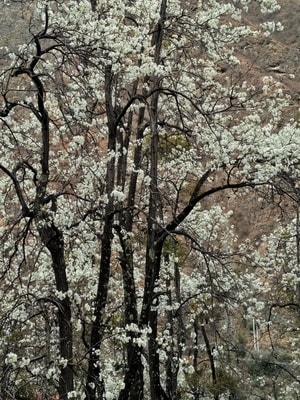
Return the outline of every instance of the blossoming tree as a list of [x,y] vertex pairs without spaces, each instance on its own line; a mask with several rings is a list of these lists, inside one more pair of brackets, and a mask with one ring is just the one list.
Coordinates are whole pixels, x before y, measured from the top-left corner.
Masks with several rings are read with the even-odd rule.
[[[38,393],[44,396],[57,393],[60,399],[144,399],[214,398],[242,398],[241,376],[250,388],[252,383],[243,366],[240,347],[234,341],[236,330],[263,309],[254,297],[261,295],[263,285],[259,276],[245,269],[251,255],[237,251],[236,237],[230,226],[230,205],[223,201],[224,192],[249,193],[257,188],[272,187],[282,173],[287,173],[297,180],[300,136],[297,122],[291,119],[282,123],[282,114],[289,102],[278,83],[268,76],[254,85],[243,63],[242,45],[245,38],[267,35],[281,26],[266,22],[256,26],[247,26],[245,16],[252,1],[151,1],[66,1],[35,1],[31,4],[30,39],[15,53],[3,52],[1,128],[0,167],[1,211],[1,326],[2,398],[32,398]],[[267,15],[279,9],[276,1],[260,2],[261,12]]]

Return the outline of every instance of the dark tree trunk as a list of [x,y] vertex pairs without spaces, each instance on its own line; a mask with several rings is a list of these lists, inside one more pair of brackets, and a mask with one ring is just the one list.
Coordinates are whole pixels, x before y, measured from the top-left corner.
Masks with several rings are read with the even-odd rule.
[[[119,400],[142,400],[144,394],[143,365],[141,359],[142,348],[134,342],[139,333],[131,332],[131,337],[129,342],[126,347],[127,353],[127,363],[124,381],[124,387],[120,393]],[[137,299],[135,286],[132,251],[130,242],[122,237],[122,232],[118,229],[120,240],[122,247],[122,253],[120,260],[122,270],[124,293],[124,300],[125,312],[124,314],[125,326],[132,324],[138,325]]]
[[143,369],[143,365],[141,359],[141,348],[132,342],[127,345],[127,368],[124,379],[124,387],[121,391],[119,396],[119,400],[140,400],[144,399],[144,390]]
[[[204,340],[207,354],[209,359],[211,370],[212,378],[212,382],[214,386],[217,384],[217,375],[214,358],[206,331],[204,324],[201,324],[201,330]],[[218,393],[215,393],[214,396],[214,400],[219,400],[219,396]]]
[[[149,325],[151,329],[151,333],[149,336],[149,341],[148,345],[149,351],[149,363],[150,385],[150,396],[151,400],[170,400],[166,393],[161,384],[160,373],[160,363],[158,350],[157,345],[157,325],[158,315],[156,310],[150,310],[150,320]],[[151,304],[155,307],[155,302]]]
[[[87,400],[100,400],[105,398],[105,390],[104,383],[101,377],[101,371],[99,355],[104,332],[104,314],[106,306],[108,294],[108,286],[110,274],[111,250],[113,235],[114,201],[111,195],[113,191],[115,183],[115,178],[116,162],[115,157],[111,157],[107,163],[106,180],[106,192],[108,199],[108,203],[105,210],[104,225],[101,241],[101,256],[97,292],[94,305],[95,309],[91,330],[88,369],[85,392]],[[108,151],[115,152],[116,148],[117,131],[116,122],[116,114],[113,105],[112,95],[113,89],[113,80],[114,78],[111,65],[105,68],[105,100],[108,123]]]
[[[166,283],[167,293],[168,299],[169,311],[166,312],[169,329],[169,336],[171,337],[171,341],[169,344],[169,349],[167,353],[166,370],[166,393],[170,399],[176,399],[177,383],[177,376],[178,370],[176,356],[176,352],[174,348],[174,325],[175,317],[172,309],[173,303],[172,293],[171,288],[171,279],[169,276]],[[166,261],[169,262],[169,257],[166,257]]]
[[[134,267],[132,243],[125,236],[132,231],[133,225],[133,212],[135,201],[138,174],[137,171],[141,166],[142,152],[142,145],[137,143],[134,153],[134,169],[130,176],[127,204],[124,210],[119,216],[119,226],[115,227],[119,237],[122,250],[120,253],[120,262],[122,270],[124,297],[124,317],[125,325],[138,324],[137,298],[134,275]],[[119,395],[119,400],[140,400],[144,398],[144,369],[142,361],[142,348],[134,342],[138,335],[132,331],[130,340],[126,345],[126,351],[127,357],[125,369],[124,386]],[[129,137],[136,128],[136,138],[138,141],[143,138],[145,109],[143,106],[139,111],[137,125],[132,114],[129,115],[125,140],[120,136],[119,143],[128,151]],[[124,189],[126,180],[127,164],[127,157],[128,153],[126,150],[124,157],[119,157],[118,168],[118,185]],[[136,94],[138,87],[138,81],[133,88],[133,93]]]
[[[150,174],[151,180],[150,184],[149,207],[147,222],[147,242],[143,301],[140,319],[140,324],[141,328],[149,326],[151,329],[148,342],[148,346],[150,389],[150,396],[151,400],[156,400],[167,399],[166,394],[161,385],[160,374],[159,355],[157,349],[157,307],[159,299],[155,294],[155,285],[159,278],[162,253],[163,240],[159,240],[160,226],[159,221],[161,218],[162,209],[158,183],[159,147],[158,118],[159,109],[158,105],[159,99],[159,89],[162,83],[158,77],[154,76],[152,85],[153,93],[148,109],[150,121],[151,136],[150,151]],[[166,0],[162,0],[159,20],[152,38],[152,42],[155,47],[154,60],[158,66],[161,62],[161,52],[164,33],[164,25],[166,17],[166,12],[167,4]]]
[[148,235],[148,246],[146,262],[143,303],[140,319],[140,326],[143,327],[149,326],[151,329],[148,340],[149,378],[150,376],[150,400],[162,400],[169,399],[162,387],[160,377],[160,367],[159,356],[157,346],[157,330],[158,316],[156,307],[158,306],[158,298],[155,293],[155,284],[159,277],[160,266],[161,264],[162,242],[156,243],[155,239],[157,235]]
[[86,388],[86,396],[87,400],[99,400],[105,398],[105,390],[104,383],[100,376],[101,372],[99,361],[99,356],[101,344],[104,332],[103,318],[107,301],[109,277],[110,273],[111,244],[112,236],[112,216],[108,216],[105,225],[103,233],[102,246],[98,286],[95,303],[94,319],[92,325],[90,340],[90,346],[88,368]]
[[58,393],[61,400],[68,400],[68,392],[74,391],[73,350],[72,345],[73,341],[71,319],[71,307],[70,300],[67,294],[68,290],[68,284],[64,252],[64,245],[62,233],[53,225],[49,226],[44,218],[38,221],[45,225],[39,229],[40,237],[52,256],[52,263],[55,279],[56,289],[60,292],[66,294],[62,300],[57,299],[58,309],[57,314],[59,331],[60,349],[60,355],[66,362],[66,366],[61,368],[61,372],[59,380]]

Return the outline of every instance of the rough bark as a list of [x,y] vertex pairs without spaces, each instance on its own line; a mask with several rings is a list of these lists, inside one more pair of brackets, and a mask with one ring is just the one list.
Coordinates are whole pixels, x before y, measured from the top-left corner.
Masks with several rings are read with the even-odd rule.
[[[104,219],[104,227],[101,240],[101,257],[99,269],[98,285],[96,297],[94,305],[95,310],[91,330],[88,369],[86,385],[86,396],[88,400],[99,400],[105,398],[105,392],[104,383],[101,377],[101,369],[99,357],[100,349],[104,331],[104,315],[107,301],[110,272],[111,251],[113,235],[113,231],[114,201],[111,195],[115,184],[115,157],[111,157],[107,163],[106,182],[106,191],[108,198],[108,203],[106,207]],[[116,128],[116,116],[113,104],[112,97],[113,75],[111,66],[107,66],[105,72],[105,93],[109,135],[108,140],[108,151],[115,152],[116,148],[117,129]]]
[[[59,331],[59,338],[60,342],[59,346],[60,352],[60,357],[66,361],[66,365],[61,368],[61,372],[59,380],[58,392],[60,400],[68,400],[68,392],[74,391],[73,350],[72,346],[73,340],[71,318],[71,307],[70,300],[67,294],[68,290],[68,282],[66,270],[66,266],[64,252],[64,245],[62,233],[52,224],[51,226],[44,224],[39,230],[42,241],[51,254],[53,271],[54,272],[56,289],[61,293],[65,294],[62,300],[57,299],[56,302],[58,306],[57,316]],[[46,221],[45,220],[38,221],[42,224]]]
[[[215,365],[215,363],[213,355],[209,341],[204,324],[201,324],[201,331],[203,336],[207,354],[208,355],[211,371],[212,377],[212,381],[213,385],[216,385],[217,383],[217,373]],[[219,396],[218,393],[215,393],[214,396],[214,400],[219,400]]]
[[[137,181],[137,172],[133,171],[130,178],[126,211],[120,214],[119,222],[120,224],[116,229],[118,233],[122,250],[120,257],[120,263],[122,270],[124,297],[124,317],[125,325],[138,324],[137,298],[134,275],[133,250],[131,240],[123,236],[125,232],[125,236],[132,231],[133,221],[133,210],[134,206]],[[144,398],[144,382],[143,373],[144,369],[141,358],[142,352],[142,348],[134,342],[136,334],[132,332],[132,338],[126,346],[127,360],[127,364],[125,370],[124,383],[124,387],[120,393],[119,400],[139,400]],[[141,145],[137,145],[134,155],[135,171],[139,168],[141,160]],[[143,121],[145,109],[141,108],[139,115],[139,121]],[[143,129],[138,129],[137,134],[137,138],[141,138],[143,134]],[[124,174],[126,170],[125,165],[119,168]],[[125,182],[125,176],[124,175],[120,181]]]

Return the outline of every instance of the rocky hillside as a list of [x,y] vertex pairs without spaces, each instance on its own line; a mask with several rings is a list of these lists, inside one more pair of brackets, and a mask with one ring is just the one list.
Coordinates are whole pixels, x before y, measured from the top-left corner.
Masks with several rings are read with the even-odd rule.
[[[299,103],[300,97],[300,27],[299,23],[300,9],[300,4],[299,0],[278,0],[281,6],[281,10],[270,17],[276,22],[281,22],[284,27],[282,31],[274,33],[272,36],[255,41],[247,46],[244,53],[249,59],[254,64],[260,69],[262,73],[270,74],[279,81],[283,82],[292,95],[293,99]],[[264,21],[267,18],[258,13],[254,13],[249,16],[250,24],[256,24]]]
[[[281,6],[281,10],[270,16],[265,16],[258,11],[259,6],[252,8],[250,15],[247,15],[247,23],[254,26],[271,18],[276,22],[280,21],[284,27],[283,31],[274,33],[271,37],[259,39],[245,44],[243,51],[243,56],[247,58],[262,74],[271,74],[279,80],[283,82],[293,95],[294,99],[299,101],[300,97],[300,26],[299,22],[300,8],[300,0],[278,0]],[[0,46],[7,46],[9,49],[16,50],[18,45],[23,44],[25,39],[31,37],[28,28],[28,22],[32,17],[29,6],[21,6],[19,1],[9,1],[1,0],[0,23]],[[291,79],[294,74],[295,78]]]

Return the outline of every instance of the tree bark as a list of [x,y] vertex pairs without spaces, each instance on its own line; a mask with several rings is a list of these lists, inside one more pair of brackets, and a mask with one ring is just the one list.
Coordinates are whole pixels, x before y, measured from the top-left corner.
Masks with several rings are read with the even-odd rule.
[[[150,389],[150,396],[151,400],[167,399],[167,396],[161,385],[160,374],[159,355],[157,351],[157,311],[158,299],[155,295],[155,285],[159,277],[161,263],[163,240],[158,240],[160,229],[159,221],[162,211],[160,195],[158,185],[158,165],[159,145],[158,122],[158,113],[159,89],[161,86],[161,81],[158,77],[154,76],[152,85],[153,93],[148,109],[150,120],[151,139],[150,148],[150,184],[149,207],[147,222],[147,241],[145,271],[144,291],[140,322],[141,327],[149,326],[151,330],[148,341]],[[158,66],[161,62],[161,52],[164,33],[164,26],[166,17],[167,1],[161,0],[160,17],[152,38],[152,43],[155,47],[154,60]]]
[[59,332],[59,338],[60,342],[59,346],[60,350],[60,357],[65,360],[66,364],[63,368],[62,366],[59,381],[58,392],[60,400],[68,400],[68,393],[74,391],[73,350],[72,344],[73,342],[73,337],[71,319],[71,307],[70,300],[67,293],[68,291],[68,281],[66,271],[63,236],[60,230],[53,225],[48,225],[44,218],[38,221],[43,226],[39,228],[40,237],[51,255],[56,287],[57,291],[61,292],[64,296],[62,300],[57,299],[58,309],[57,313]]
[[[205,328],[204,324],[202,322],[201,327],[201,331],[204,339],[206,350],[209,360],[211,369],[212,377],[212,382],[214,386],[216,385],[217,381],[217,373],[216,371],[214,358],[211,349],[209,341]],[[215,393],[214,396],[214,400],[219,400],[219,396],[218,393]]]
[[[124,315],[125,325],[135,324],[138,325],[138,320],[137,299],[134,275],[134,267],[132,243],[128,238],[124,237],[123,230],[126,235],[132,232],[133,226],[133,213],[138,175],[137,171],[140,167],[142,155],[142,148],[141,144],[137,144],[134,153],[134,169],[131,173],[126,207],[125,211],[120,213],[119,218],[119,226],[115,227],[119,236],[120,242],[122,249],[120,256],[120,262],[122,270],[124,297]],[[142,361],[142,348],[133,341],[136,339],[136,333],[132,333],[131,339],[126,345],[127,362],[126,363],[124,381],[124,388],[120,391],[119,400],[139,400],[144,398],[144,369]],[[118,184],[123,188],[125,184],[126,176],[126,160],[124,156],[123,158],[119,160],[118,171]],[[143,125],[145,113],[145,106],[139,110],[137,125],[137,131],[136,138],[138,142],[143,138],[144,129]],[[127,130],[134,131],[132,114],[130,115]],[[129,139],[129,134],[127,134],[124,145],[127,151]],[[137,90],[138,82],[134,88],[134,94]],[[128,153],[126,150],[126,158]]]
[[[138,335],[137,333],[131,332],[130,340],[126,347],[127,357],[127,362],[126,371],[124,379],[124,388],[120,391],[119,400],[139,400],[143,399],[144,393],[143,366],[141,358],[142,349],[135,341]],[[124,311],[125,326],[130,326],[130,324],[138,325],[137,299],[135,286],[132,249],[131,244],[128,239],[124,239],[120,230],[118,231],[122,248],[122,253],[120,260],[122,270],[124,294],[124,301],[125,313]]]
[[[101,377],[101,371],[99,355],[104,332],[104,327],[103,320],[108,294],[108,286],[110,274],[110,265],[112,248],[113,230],[114,206],[114,201],[112,194],[115,183],[115,177],[116,161],[114,155],[107,161],[106,180],[106,192],[108,199],[108,203],[105,210],[104,225],[101,241],[101,256],[99,272],[97,292],[94,305],[95,309],[91,330],[88,369],[85,389],[87,400],[99,400],[105,398],[105,389],[103,380]],[[117,130],[116,123],[116,116],[112,101],[113,81],[113,74],[111,66],[107,66],[105,70],[105,99],[108,122],[108,152],[115,153],[116,149]]]

